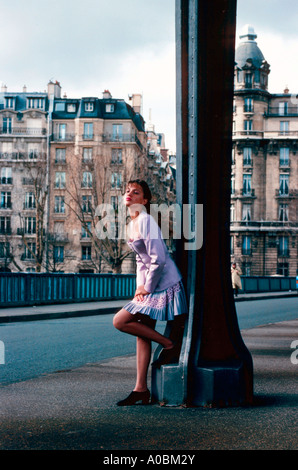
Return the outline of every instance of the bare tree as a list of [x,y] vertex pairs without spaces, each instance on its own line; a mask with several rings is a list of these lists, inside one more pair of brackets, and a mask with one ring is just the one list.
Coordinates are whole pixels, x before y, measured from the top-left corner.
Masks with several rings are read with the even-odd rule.
[[[119,273],[124,259],[132,252],[128,249],[125,249],[125,243],[117,231],[119,229],[118,225],[119,207],[118,202],[119,196],[123,194],[123,187],[126,182],[132,175],[125,164],[121,160],[111,159],[111,157],[107,152],[93,157],[92,161],[80,163],[81,157],[76,154],[76,159],[72,159],[78,164],[72,166],[71,183],[67,189],[69,198],[66,204],[80,223],[85,235],[90,241],[94,249],[95,254],[86,264],[100,272],[105,264],[115,273]],[[115,219],[111,222],[115,224],[115,236],[111,237],[108,222],[103,227],[100,238],[97,229],[98,223],[103,223],[107,215],[105,211],[101,212],[97,211],[99,206],[104,207],[104,204],[113,205],[115,210]]]
[[[41,271],[44,261],[44,255],[46,242],[45,231],[45,219],[46,203],[48,192],[46,174],[47,176],[47,169],[46,154],[41,153],[36,160],[28,162],[24,161],[24,167],[27,171],[27,182],[32,186],[34,197],[34,207],[35,221],[34,225],[28,229],[26,226],[26,219],[23,213],[19,213],[20,221],[20,228],[19,233],[21,234],[23,242],[35,263],[37,272]],[[31,244],[26,236],[28,232],[34,237],[35,243],[35,249],[33,249]]]

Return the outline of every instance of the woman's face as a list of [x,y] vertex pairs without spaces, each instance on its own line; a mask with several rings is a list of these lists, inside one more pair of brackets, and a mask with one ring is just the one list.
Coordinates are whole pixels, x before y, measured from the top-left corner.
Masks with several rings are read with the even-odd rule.
[[148,200],[144,198],[144,195],[143,190],[141,186],[137,184],[132,184],[127,186],[124,197],[124,204],[128,207],[130,207],[135,204],[140,204],[144,206],[148,201]]

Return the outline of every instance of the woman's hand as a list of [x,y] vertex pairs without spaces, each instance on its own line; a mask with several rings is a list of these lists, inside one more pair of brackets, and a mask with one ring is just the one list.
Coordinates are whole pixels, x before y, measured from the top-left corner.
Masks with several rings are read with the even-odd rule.
[[140,286],[136,289],[135,293],[135,297],[138,301],[142,301],[144,300],[144,296],[149,294],[150,293],[146,291],[144,287],[145,286]]

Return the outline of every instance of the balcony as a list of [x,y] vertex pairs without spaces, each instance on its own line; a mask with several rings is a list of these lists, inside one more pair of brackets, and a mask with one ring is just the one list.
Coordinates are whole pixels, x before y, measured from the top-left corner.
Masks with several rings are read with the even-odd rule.
[[0,160],[5,161],[14,161],[12,162],[21,161],[34,161],[38,160],[45,159],[45,154],[43,153],[36,153],[30,152],[30,153],[10,152],[11,153],[4,152],[6,153],[1,152],[0,155]]
[[235,131],[233,132],[233,136],[234,138],[245,137],[259,138],[263,138],[264,131],[254,130],[243,130],[239,131]]
[[245,198],[252,197],[252,198],[256,197],[255,194],[255,189],[246,190],[242,188],[241,190],[236,190],[232,193],[231,194],[232,197],[238,198],[242,197]]
[[280,117],[287,116],[298,116],[298,107],[296,106],[292,106],[294,107],[290,107],[283,109],[278,108],[280,107],[268,107],[270,108],[266,111],[265,112],[265,116],[269,116],[272,117],[276,116]]
[[289,249],[287,248],[283,248],[285,249],[278,248],[278,257],[288,257],[290,256]]
[[132,133],[128,133],[130,134],[103,134],[102,136],[103,142],[108,142],[115,143],[113,142],[122,143],[136,143],[143,150],[143,146],[140,141],[137,135]]
[[56,142],[74,142],[75,138],[75,135],[73,134],[65,134],[53,133],[51,137],[51,141]]
[[48,241],[53,245],[56,243],[67,243],[69,242],[69,238],[68,233],[62,232],[56,233],[49,233],[48,236]]
[[276,197],[285,198],[296,198],[298,195],[298,190],[285,190],[287,189],[282,190],[280,189],[276,189],[275,191],[275,195]]
[[0,135],[9,136],[19,136],[42,137],[46,136],[46,128],[34,128],[16,127],[8,128],[4,127],[0,127]]

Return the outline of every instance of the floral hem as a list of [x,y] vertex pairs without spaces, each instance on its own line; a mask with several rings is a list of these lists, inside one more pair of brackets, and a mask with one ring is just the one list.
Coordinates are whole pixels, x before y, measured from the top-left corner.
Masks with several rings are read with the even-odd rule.
[[173,320],[178,315],[184,314],[188,312],[186,297],[183,285],[181,281],[176,284],[162,291],[149,294],[145,296],[143,301],[139,301],[135,299],[126,304],[123,308],[132,314],[141,313],[150,316],[150,318],[157,320],[166,321]]

